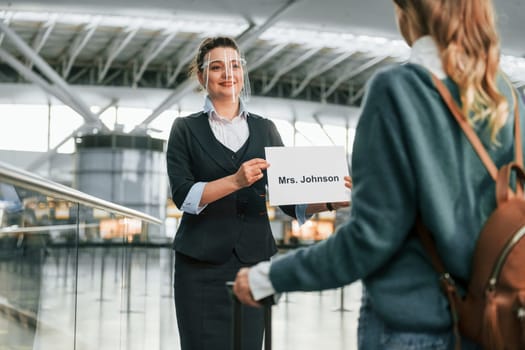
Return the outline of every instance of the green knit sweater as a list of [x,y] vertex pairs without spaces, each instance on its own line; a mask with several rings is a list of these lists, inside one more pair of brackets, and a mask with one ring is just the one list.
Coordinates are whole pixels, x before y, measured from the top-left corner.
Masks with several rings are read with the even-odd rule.
[[[352,159],[353,184],[351,213],[347,221],[327,240],[308,248],[298,250],[275,259],[270,268],[270,279],[277,292],[302,290],[307,291],[336,288],[361,279],[370,295],[373,307],[389,326],[410,331],[441,331],[450,328],[451,322],[446,299],[440,290],[438,277],[413,230],[416,215],[420,213],[423,221],[434,235],[438,249],[448,270],[459,283],[466,285],[471,267],[471,258],[478,235],[484,222],[495,206],[495,185],[468,141],[433,85],[430,74],[422,66],[408,64],[382,70],[371,79],[356,133]],[[501,146],[491,146],[484,125],[476,125],[478,133],[498,167],[513,159],[513,114],[511,113],[505,126],[497,136]],[[511,112],[515,105],[509,84],[502,77],[498,81],[500,91],[508,98]],[[525,109],[520,101],[521,129],[525,140]],[[457,100],[459,90],[449,78],[445,82]]]

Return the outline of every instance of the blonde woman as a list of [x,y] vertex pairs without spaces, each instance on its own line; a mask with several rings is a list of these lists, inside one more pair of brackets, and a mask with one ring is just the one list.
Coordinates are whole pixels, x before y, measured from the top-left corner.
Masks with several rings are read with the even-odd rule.
[[[463,109],[498,167],[513,160],[513,110],[516,103],[520,103],[521,129],[523,134],[525,112],[523,103],[513,99],[512,88],[499,69],[499,41],[495,27],[492,0],[393,0],[400,33],[412,48],[409,63],[380,71],[370,81],[354,143],[352,164],[353,174],[352,208],[349,220],[338,228],[337,233],[322,243],[238,272],[234,289],[238,297],[246,304],[257,305],[256,300],[274,292],[319,290],[339,287],[361,279],[364,290],[358,330],[359,350],[391,349],[453,349],[455,341],[448,301],[440,289],[439,278],[413,229],[418,214],[432,233],[447,268],[457,282],[464,285],[469,278],[472,253],[482,225],[495,207],[495,184],[435,88],[431,73],[444,82]],[[476,345],[462,338],[463,349],[478,349]]]

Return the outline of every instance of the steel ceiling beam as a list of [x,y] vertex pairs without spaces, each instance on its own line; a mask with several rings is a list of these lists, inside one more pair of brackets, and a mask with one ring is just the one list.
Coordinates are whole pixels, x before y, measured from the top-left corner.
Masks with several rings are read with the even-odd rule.
[[168,76],[167,82],[167,86],[171,86],[175,81],[177,77],[185,66],[192,60],[195,55],[198,48],[190,46],[187,46],[183,51],[181,55],[180,54],[181,59],[179,59],[176,67],[172,73]]
[[71,88],[69,86],[37,53],[12,30],[4,23],[0,20],[0,31],[4,33],[7,38],[15,45],[22,54],[34,62],[34,63],[43,74],[47,76],[49,80],[54,83],[58,90],[60,90],[62,95],[67,96],[70,101],[69,106],[76,110],[81,111],[80,115],[84,118],[87,123],[95,125],[103,129],[107,129],[90,110],[88,106],[71,92]]
[[268,61],[273,57],[283,50],[284,48],[288,46],[288,43],[282,43],[275,46],[269,51],[267,52],[259,58],[252,62],[248,62],[248,70],[249,72],[255,70]]
[[100,17],[95,17],[93,21],[83,26],[81,30],[74,39],[72,44],[69,48],[68,53],[65,58],[64,62],[64,66],[62,75],[65,80],[67,78],[74,63],[76,59],[82,50],[86,45],[96,30],[100,21]]
[[312,70],[303,80],[299,86],[292,91],[291,97],[295,97],[299,95],[299,93],[303,91],[307,86],[311,80],[320,75],[331,69],[340,63],[344,61],[353,55],[357,51],[353,50],[351,51],[345,52],[339,55],[334,59],[327,64],[322,63],[317,65],[317,67]]
[[302,0],[288,0],[285,4],[275,12],[262,24],[249,29],[243,33],[237,38],[237,42],[242,52],[246,52],[250,48],[252,47],[256,39],[260,37],[264,32],[280,20],[281,17],[296,3],[300,2]]
[[349,104],[352,105],[360,98],[363,97],[366,90],[366,85],[364,86],[362,86],[356,93],[351,96],[350,95]]
[[301,135],[306,141],[313,145],[315,144],[315,142],[307,136],[307,135],[297,128],[297,125],[296,125],[298,121],[296,116],[294,114],[294,118],[292,122],[294,134],[293,135],[293,146],[296,146],[297,139],[297,135]]
[[379,56],[371,59],[365,63],[358,67],[349,71],[345,74],[341,75],[330,87],[323,95],[323,99],[325,99],[333,93],[344,81],[349,80],[360,74],[366,70],[370,68],[379,63],[389,56]]
[[270,91],[273,86],[277,83],[281,76],[282,76],[303,63],[314,55],[322,49],[318,47],[314,47],[316,48],[312,48],[304,53],[299,57],[291,57],[284,63],[278,63],[281,67],[275,74],[267,85],[263,88],[262,93],[263,95]]
[[101,65],[98,76],[98,82],[101,83],[104,79],[111,65],[115,59],[124,49],[131,41],[137,33],[140,28],[137,24],[136,26],[131,26],[127,28],[121,33],[114,38],[109,45],[104,55],[106,57],[105,62]]
[[133,81],[133,85],[135,88],[143,75],[151,61],[157,57],[160,53],[173,39],[176,35],[178,31],[174,30],[165,32],[167,33],[160,34],[164,36],[159,42],[158,36],[151,40],[147,46],[143,54],[141,67],[135,72]]
[[74,110],[81,115],[82,111],[76,108],[76,105],[74,105],[67,95],[64,95],[61,90],[50,84],[44,79],[30,69],[6,51],[0,47],[0,58],[18,72],[25,79],[32,82],[40,87],[45,91],[50,94],[54,96],[65,104],[69,106]]
[[[13,14],[12,12],[7,12],[5,17],[3,21],[0,21],[1,22],[6,26],[8,27],[11,21]],[[1,33],[0,34],[0,46],[2,45],[5,35],[3,32]]]
[[[44,46],[48,39],[55,26],[58,15],[54,13],[48,20],[41,25],[37,33],[33,39],[31,45],[34,51],[38,54]],[[31,70],[33,62],[26,58],[27,65]]]
[[334,146],[336,143],[328,132],[325,128],[318,115],[317,114],[313,114],[313,118],[319,126],[323,132],[327,137]]

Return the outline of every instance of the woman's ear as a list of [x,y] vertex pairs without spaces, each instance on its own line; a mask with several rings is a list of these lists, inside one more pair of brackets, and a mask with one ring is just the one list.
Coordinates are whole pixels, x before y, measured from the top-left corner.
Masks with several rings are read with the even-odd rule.
[[198,73],[197,71],[197,76],[198,80],[202,87],[205,87],[204,80],[203,73],[204,72],[200,71]]

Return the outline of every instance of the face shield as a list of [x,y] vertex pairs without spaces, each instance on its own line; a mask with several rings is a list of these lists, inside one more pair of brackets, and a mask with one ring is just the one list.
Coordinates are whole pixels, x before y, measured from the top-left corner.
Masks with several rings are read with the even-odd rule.
[[248,101],[250,94],[250,86],[245,59],[239,55],[235,49],[227,48],[220,48],[223,50],[213,50],[207,53],[206,57],[202,66],[203,78],[204,86],[209,95],[214,86],[220,86],[221,89],[229,89],[232,98],[232,102],[236,102],[238,98],[244,102]]

